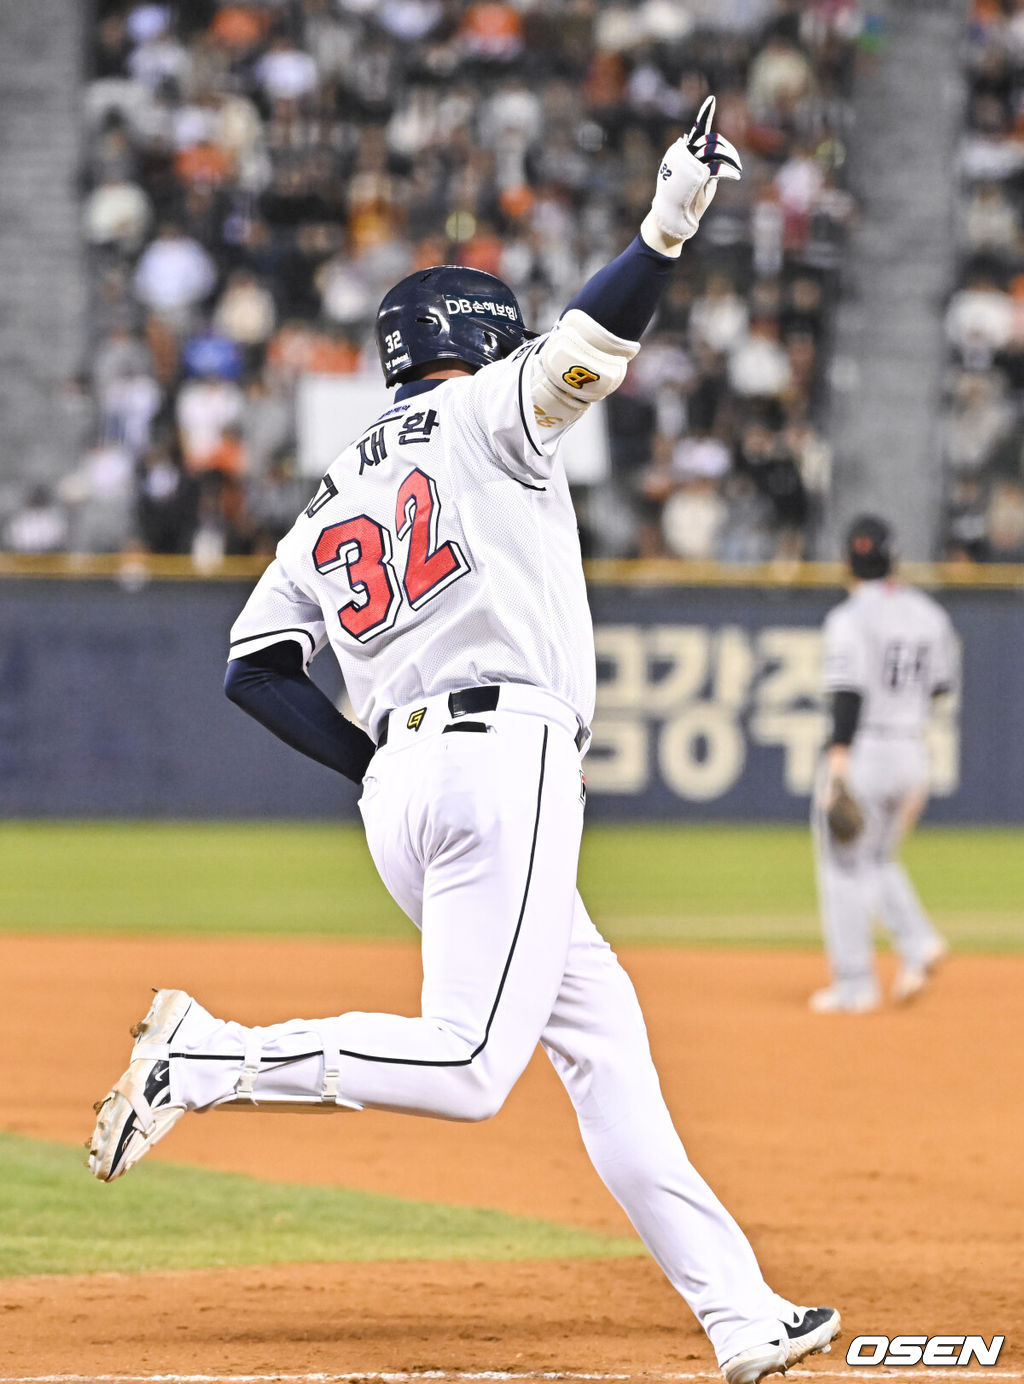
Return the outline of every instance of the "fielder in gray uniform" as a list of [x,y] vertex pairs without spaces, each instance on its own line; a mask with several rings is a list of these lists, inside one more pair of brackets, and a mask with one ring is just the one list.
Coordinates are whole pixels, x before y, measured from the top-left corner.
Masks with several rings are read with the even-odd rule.
[[820,908],[832,983],[811,995],[810,1008],[819,1013],[871,1011],[881,1002],[873,955],[872,922],[876,916],[889,933],[902,962],[891,996],[902,1003],[918,995],[948,948],[926,914],[898,854],[900,843],[919,817],[928,795],[928,761],[925,736],[933,699],[953,688],[956,643],[948,615],[929,595],[895,581],[891,528],[878,517],[862,516],[848,530],[847,556],[852,586],[850,595],[828,615],[824,625],[824,683],[831,700],[832,730],[812,808]]

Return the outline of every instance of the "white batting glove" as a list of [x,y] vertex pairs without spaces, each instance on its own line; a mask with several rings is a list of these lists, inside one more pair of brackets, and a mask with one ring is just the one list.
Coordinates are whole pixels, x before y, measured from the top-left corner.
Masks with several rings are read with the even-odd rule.
[[646,243],[661,253],[675,256],[680,253],[682,244],[696,233],[701,218],[716,194],[719,177],[739,181],[742,171],[740,157],[732,143],[711,130],[716,104],[714,96],[709,96],[701,106],[694,125],[685,139],[677,139],[665,154],[659,170],[657,186],[650,210],[641,227],[641,234]]

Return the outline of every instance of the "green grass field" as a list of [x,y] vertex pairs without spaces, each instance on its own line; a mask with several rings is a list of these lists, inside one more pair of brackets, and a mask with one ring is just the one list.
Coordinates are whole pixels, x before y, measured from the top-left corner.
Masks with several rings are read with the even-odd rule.
[[[375,875],[359,827],[316,824],[38,824],[0,826],[0,877],[4,901],[0,919],[2,932],[309,935],[410,939],[411,930]],[[595,918],[613,942],[766,945],[816,945],[819,940],[810,842],[801,827],[597,827],[585,833],[580,886]],[[920,831],[907,845],[905,858],[926,903],[958,949],[997,951],[1024,950],[1024,830],[931,828]]]
[[[489,1210],[432,1205],[338,1188],[295,1186],[159,1163],[148,1164],[108,1189],[86,1175],[84,1151],[0,1133],[0,1276],[335,1260],[582,1257],[641,1253],[639,1243]],[[303,824],[67,824],[6,824],[0,828],[0,933],[179,935],[255,934],[413,940],[414,932],[380,885],[358,827]],[[592,827],[585,836],[580,885],[596,918],[612,941],[685,945],[819,946],[812,861],[808,832],[800,827]],[[926,829],[909,842],[905,857],[927,903],[956,949],[995,952],[1024,952],[1024,831]]]
[[378,1260],[574,1258],[642,1254],[639,1242],[489,1209],[448,1206],[338,1188],[286,1184],[162,1163],[149,1163],[107,1188],[86,1174],[84,1151],[0,1133],[0,1278],[30,1274],[207,1268],[227,1265]]

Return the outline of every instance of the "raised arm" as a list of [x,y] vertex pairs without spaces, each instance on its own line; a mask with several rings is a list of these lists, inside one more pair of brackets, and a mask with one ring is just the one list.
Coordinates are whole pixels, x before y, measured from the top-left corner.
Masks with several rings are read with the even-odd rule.
[[707,97],[687,138],[676,140],[662,157],[651,207],[636,238],[624,252],[597,273],[578,292],[537,353],[532,393],[539,420],[575,421],[589,403],[607,396],[622,383],[629,362],[639,349],[639,339],[652,318],[685,242],[697,232],[700,220],[716,193],[719,178],[738,180],[742,173],[739,155],[731,143],[711,130],[716,98]]
[[566,311],[580,310],[621,338],[638,339],[652,318],[675,263],[680,258],[683,244],[696,233],[701,218],[715,196],[719,178],[738,180],[741,175],[740,157],[730,142],[711,131],[716,99],[710,95],[701,107],[696,123],[685,140],[677,139],[661,161],[653,202],[636,238],[620,256],[597,272],[570,302]]

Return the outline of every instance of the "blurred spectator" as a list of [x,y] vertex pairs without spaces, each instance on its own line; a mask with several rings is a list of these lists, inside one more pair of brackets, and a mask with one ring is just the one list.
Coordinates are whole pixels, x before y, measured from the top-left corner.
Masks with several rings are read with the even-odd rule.
[[237,343],[228,336],[220,333],[211,327],[202,330],[189,338],[182,347],[181,362],[186,375],[210,377],[219,379],[238,381],[242,372],[242,359]]
[[162,404],[162,391],[156,380],[146,370],[134,365],[112,379],[101,394],[103,436],[124,446],[133,457],[139,457],[149,446],[152,425]]
[[1007,401],[1004,380],[999,374],[974,371],[962,371],[957,374],[951,392],[951,401],[945,418],[945,452],[949,464],[956,472],[977,471],[982,467],[1013,426],[1014,410]]
[[987,559],[989,550],[983,486],[976,477],[968,476],[957,479],[953,485],[947,522],[946,558],[950,560],[982,562]]
[[782,34],[770,38],[750,64],[747,86],[747,99],[751,117],[756,124],[763,127],[758,136],[771,149],[777,149],[781,141],[780,127],[784,118],[790,117],[802,101],[810,95],[813,87],[813,70],[804,52]]
[[709,479],[696,478],[686,482],[673,492],[665,503],[662,512],[662,531],[666,549],[669,555],[689,560],[711,560],[715,555],[717,541],[726,517],[726,507],[714,483]]
[[149,449],[140,460],[136,476],[136,524],[138,536],[146,550],[160,554],[181,554],[189,552],[197,517],[198,487],[184,472],[178,453],[169,447],[158,445]]
[[244,60],[256,52],[267,33],[271,16],[255,3],[239,4],[225,3],[218,9],[212,20],[208,31],[211,41],[225,50],[233,60]]
[[167,80],[173,80],[181,87],[187,85],[192,65],[192,59],[187,48],[168,33],[167,28],[170,22],[170,6],[164,7],[167,22],[162,30],[155,30],[133,49],[127,60],[127,70],[134,81],[147,88],[154,89]]
[[142,188],[111,170],[87,199],[84,211],[86,240],[97,247],[115,246],[131,254],[140,248],[151,218],[151,208],[149,200]]
[[242,429],[237,423],[228,423],[221,431],[212,446],[200,453],[193,453],[192,472],[196,474],[216,473],[221,482],[238,483],[247,469],[247,460]]
[[212,465],[211,459],[219,455],[227,429],[240,426],[243,417],[244,395],[239,385],[232,380],[209,375],[188,380],[179,391],[176,406],[176,417],[185,469],[194,475]]
[[439,0],[382,0],[377,20],[392,37],[403,42],[414,43],[422,41],[435,29],[443,16],[443,7]]
[[713,351],[727,354],[745,338],[749,323],[749,310],[745,300],[738,295],[732,282],[727,275],[719,273],[710,276],[703,292],[693,304],[689,319],[690,331],[694,339],[707,344]]
[[965,366],[970,369],[985,370],[992,365],[996,353],[1009,343],[1013,329],[1013,308],[1009,296],[987,272],[974,272],[963,287],[954,293],[946,313],[945,328],[947,337]]
[[749,335],[739,343],[729,357],[728,374],[730,387],[740,396],[750,398],[777,398],[785,393],[790,387],[792,373],[789,359],[778,339],[778,323],[772,318],[760,318],[751,323]]
[[130,7],[127,13],[125,25],[128,37],[132,43],[137,45],[151,42],[166,36],[169,32],[171,20],[171,8],[169,4],[149,3],[141,3]]
[[134,292],[139,301],[170,324],[176,330],[183,331],[190,320],[192,310],[210,294],[216,282],[216,266],[207,251],[194,239],[186,235],[173,223],[164,223],[156,238],[141,255],[134,276]]
[[808,501],[809,511],[819,519],[830,487],[832,470],[832,454],[829,446],[807,417],[800,417],[798,409],[793,409],[781,434],[782,447],[794,460]]
[[786,445],[785,436],[774,432],[765,422],[750,422],[743,432],[738,449],[738,469],[747,473],[757,490],[771,506],[777,538],[779,556],[798,557],[803,555],[804,532],[809,512],[808,495],[795,458]]
[[92,380],[97,396],[102,399],[114,381],[125,376],[148,373],[152,365],[150,353],[146,346],[127,325],[116,325],[99,344],[92,360]]
[[318,78],[316,63],[309,54],[300,50],[282,33],[272,39],[268,50],[255,66],[254,72],[263,94],[270,101],[300,100],[311,95],[316,89]]
[[72,551],[110,553],[120,551],[131,529],[134,510],[134,459],[127,447],[118,441],[102,440],[89,449],[72,471],[61,479],[58,494],[68,513],[68,540]]
[[1002,480],[993,485],[989,501],[986,519],[989,559],[996,562],[1024,563],[1024,486],[1015,481]]
[[97,402],[93,394],[91,378],[87,372],[82,371],[66,381],[61,391],[58,406],[67,428],[73,454],[78,455],[96,433],[98,420]]
[[124,74],[126,60],[131,47],[123,13],[117,10],[101,18],[97,27],[91,61],[92,72],[95,79],[118,78]]
[[185,187],[209,190],[218,187],[225,182],[232,170],[232,161],[227,151],[208,137],[202,136],[194,142],[181,149],[174,160],[174,171],[176,176]]
[[237,270],[231,275],[219,300],[213,318],[214,329],[241,346],[251,348],[263,347],[274,330],[276,311],[273,296],[254,274],[247,270]]
[[310,485],[308,479],[298,474],[294,453],[286,448],[274,457],[261,476],[250,485],[248,496],[248,521],[253,551],[263,554],[272,554],[277,542],[290,528],[298,511],[308,500]]
[[23,507],[7,518],[3,528],[3,546],[11,552],[25,554],[51,554],[66,550],[68,546],[69,529],[66,511],[55,500],[48,486],[36,485],[27,494]]
[[691,431],[676,444],[672,455],[671,474],[684,481],[696,479],[718,481],[730,470],[731,460],[729,449],[720,440],[709,434]]
[[1011,258],[1020,245],[1021,229],[1017,214],[1003,187],[997,181],[978,184],[972,192],[965,208],[963,233],[968,246],[974,254],[990,253],[1003,258]]
[[355,327],[369,322],[375,313],[377,303],[369,290],[365,274],[360,274],[358,264],[347,254],[340,252],[320,266],[315,275],[315,282],[320,295],[323,315],[334,322]]
[[715,556],[718,539],[727,516],[727,507],[720,487],[731,466],[730,450],[711,430],[714,412],[698,404],[691,412],[691,426],[670,450],[664,448],[662,456],[645,479],[644,490],[648,498],[661,504],[660,536],[663,549],[668,555],[690,560],[710,560]]
[[245,449],[252,477],[257,480],[268,472],[274,459],[294,446],[294,422],[291,401],[285,392],[272,389],[265,374],[255,374],[248,381],[245,390],[245,404],[242,422]]
[[489,63],[509,63],[519,56],[523,48],[523,25],[521,17],[513,5],[502,3],[498,0],[479,0],[468,5],[462,17],[459,33],[461,51],[468,60]]
[[777,173],[774,180],[782,215],[782,234],[784,247],[791,251],[801,251],[805,249],[810,234],[812,216],[824,190],[826,172],[810,145],[795,143],[787,159]]
[[765,562],[773,553],[773,516],[771,508],[748,475],[741,472],[732,474],[722,491],[726,507],[724,520],[718,532],[715,556],[721,561],[729,563],[744,563]]

